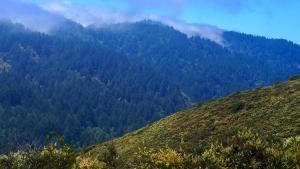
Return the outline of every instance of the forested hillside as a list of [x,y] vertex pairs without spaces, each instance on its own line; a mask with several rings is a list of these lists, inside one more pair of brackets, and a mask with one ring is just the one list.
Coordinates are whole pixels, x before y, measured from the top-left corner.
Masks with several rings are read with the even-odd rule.
[[14,149],[18,149],[18,145],[30,144],[37,145],[41,142],[46,134],[53,130],[65,136],[67,142],[82,146],[108,139],[113,136],[122,134],[184,108],[188,105],[179,87],[173,84],[152,69],[130,63],[122,54],[110,50],[94,40],[85,39],[78,36],[69,36],[61,34],[53,35],[46,35],[25,30],[21,26],[2,23],[0,27],[0,56],[1,60],[0,89],[0,122],[1,126],[0,145],[2,151]]
[[233,92],[262,86],[287,79],[289,76],[300,73],[300,46],[284,40],[274,40],[231,32],[224,32],[224,42],[223,46],[208,40],[197,37],[190,38],[172,28],[153,21],[143,21],[135,23],[113,25],[100,28],[93,27],[85,28],[72,22],[68,22],[58,27],[48,34],[38,33],[26,29],[21,25],[4,22],[0,22],[0,142],[1,152],[5,152],[18,149],[26,144],[37,146],[41,144],[45,135],[52,131],[65,136],[67,142],[79,147],[100,142],[136,129],[166,116],[189,107],[196,103],[223,96]]
[[178,84],[185,93],[191,98],[193,102],[206,101],[210,99],[225,96],[233,92],[261,86],[269,85],[275,82],[287,80],[285,79],[300,72],[300,46],[285,40],[277,40],[234,32],[229,32],[225,31],[223,34],[223,45],[198,37],[193,37],[189,38],[184,34],[179,32],[172,28],[157,22],[151,21],[144,21],[132,24],[120,24],[98,30],[92,35],[105,42],[109,46],[114,46],[116,50],[127,55],[131,62],[136,63],[150,67],[164,75],[174,83]]

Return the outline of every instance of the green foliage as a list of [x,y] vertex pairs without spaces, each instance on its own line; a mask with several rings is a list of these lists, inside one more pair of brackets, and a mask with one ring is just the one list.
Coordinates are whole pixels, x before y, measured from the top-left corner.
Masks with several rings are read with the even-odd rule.
[[77,160],[77,168],[73,168],[76,169],[109,169],[106,164],[100,161],[94,159],[88,158],[78,157]]
[[300,91],[300,84],[296,84],[295,86],[295,90]]
[[184,159],[183,155],[174,150],[170,149],[166,148],[168,149],[161,149],[156,152],[153,150],[149,150],[145,149],[142,153],[138,155],[139,159],[138,158],[137,168],[144,169],[158,168],[163,169],[184,169]]
[[299,80],[300,79],[300,75],[295,75],[297,76],[294,76],[288,79],[291,81],[295,80]]
[[236,113],[243,109],[245,106],[245,102],[241,101],[240,101],[233,103],[233,104],[231,108],[232,113]]
[[76,162],[76,154],[73,148],[65,144],[62,137],[57,136],[52,134],[50,137],[51,141],[44,147],[38,151],[33,150],[25,151],[24,152],[20,151],[15,153],[11,153],[6,156],[1,156],[0,161],[0,168],[3,169],[74,169]]
[[105,147],[104,151],[98,156],[97,160],[105,164],[105,167],[108,169],[121,169],[122,167],[122,165],[124,165],[120,158],[114,145],[112,144],[107,144]]

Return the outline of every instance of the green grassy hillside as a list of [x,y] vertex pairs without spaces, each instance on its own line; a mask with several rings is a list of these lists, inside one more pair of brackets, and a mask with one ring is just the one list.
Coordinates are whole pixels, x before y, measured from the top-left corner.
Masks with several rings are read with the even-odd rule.
[[225,138],[235,132],[244,129],[251,129],[259,133],[277,138],[285,138],[300,135],[300,77],[295,77],[284,83],[279,83],[271,86],[234,94],[225,98],[211,101],[207,103],[199,105],[187,111],[177,113],[122,137],[103,144],[97,145],[87,148],[84,152],[85,156],[92,157],[96,157],[105,151],[107,145],[112,143],[122,158],[129,162],[134,160],[140,150],[146,147],[147,148],[159,149],[168,147],[177,150],[182,149],[186,152],[195,152],[201,143],[204,144],[221,138]]

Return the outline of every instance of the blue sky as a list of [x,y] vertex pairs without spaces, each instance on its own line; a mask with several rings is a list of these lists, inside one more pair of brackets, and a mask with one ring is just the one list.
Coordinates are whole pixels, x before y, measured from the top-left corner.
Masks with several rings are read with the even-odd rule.
[[271,38],[282,38],[290,40],[300,44],[300,0],[59,0],[26,0],[37,3],[62,3],[88,7],[99,7],[99,10],[108,10],[122,12],[131,15],[154,15],[190,23],[210,24],[226,30],[231,30],[265,36]]

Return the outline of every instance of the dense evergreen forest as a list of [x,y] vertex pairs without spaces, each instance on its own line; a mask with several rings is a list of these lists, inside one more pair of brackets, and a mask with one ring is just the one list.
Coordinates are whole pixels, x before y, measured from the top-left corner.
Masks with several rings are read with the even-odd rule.
[[103,28],[91,27],[86,28],[71,22],[67,22],[47,34],[27,30],[22,25],[5,22],[0,22],[0,153],[19,149],[25,146],[38,147],[43,141],[45,135],[52,131],[65,136],[66,142],[80,147],[103,141],[118,136],[188,107],[196,103],[223,96],[233,92],[262,86],[287,79],[289,76],[300,73],[300,46],[284,40],[275,40],[232,32],[224,32],[224,45],[220,45],[208,40],[197,37],[190,38],[168,26],[152,21],[144,21],[136,23],[111,25]]

